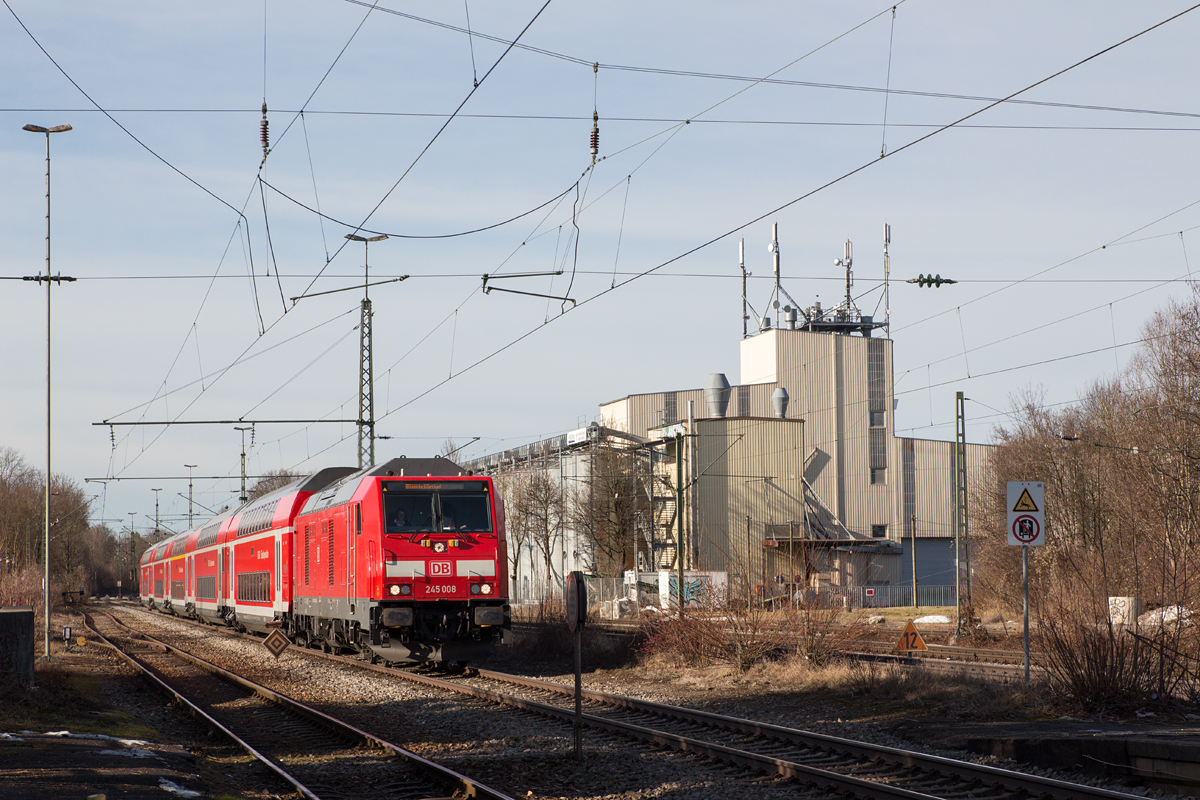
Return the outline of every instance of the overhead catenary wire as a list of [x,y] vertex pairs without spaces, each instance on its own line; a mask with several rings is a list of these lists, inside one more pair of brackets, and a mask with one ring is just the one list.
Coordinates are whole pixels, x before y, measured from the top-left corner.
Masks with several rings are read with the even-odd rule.
[[[1064,74],[1199,8],[1200,4],[1196,4],[1051,74],[1015,92],[942,127],[935,131],[906,144],[888,154],[883,158],[867,162],[809,191],[790,201],[735,228],[695,246],[680,254],[579,302],[571,311],[577,310],[587,304],[712,245],[749,226],[761,221],[886,159],[891,158],[966,120],[976,116],[1004,102]],[[565,311],[560,315],[525,332],[460,371],[458,377],[508,350],[569,312]],[[431,386],[396,408],[388,410],[380,419],[384,418],[408,406],[444,385],[452,379],[448,378]]]
[[[375,214],[411,172],[447,128],[461,110],[470,100],[478,90],[550,4],[553,0],[546,0],[513,41],[497,59],[478,82],[467,94],[458,106],[444,122],[391,187],[367,214],[359,225],[355,226],[354,234],[364,229],[367,223]],[[339,252],[349,242],[344,242],[338,248]],[[306,293],[312,286],[311,282],[302,294]]]

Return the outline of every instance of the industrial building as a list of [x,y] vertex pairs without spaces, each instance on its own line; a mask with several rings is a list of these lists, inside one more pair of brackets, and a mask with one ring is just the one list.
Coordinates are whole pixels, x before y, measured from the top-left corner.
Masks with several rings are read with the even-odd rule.
[[[706,387],[629,395],[601,404],[597,422],[581,430],[468,462],[468,468],[498,476],[535,476],[558,487],[560,502],[552,530],[545,513],[539,544],[509,536],[525,553],[516,555],[516,594],[554,586],[573,569],[619,576],[623,570],[687,569],[728,572],[731,593],[774,599],[816,589],[840,593],[853,605],[911,605],[915,569],[917,598],[924,605],[953,605],[955,600],[957,543],[966,518],[967,488],[981,472],[989,446],[962,442],[950,442],[895,436],[892,340],[876,334],[887,325],[859,313],[850,296],[850,249],[846,250],[847,293],[844,302],[831,309],[795,307],[780,283],[776,240],[776,284],[770,304],[784,319],[754,316],[757,330],[747,330],[740,346],[740,375],[732,386],[723,372],[710,375]],[[590,502],[592,516],[579,513]]]

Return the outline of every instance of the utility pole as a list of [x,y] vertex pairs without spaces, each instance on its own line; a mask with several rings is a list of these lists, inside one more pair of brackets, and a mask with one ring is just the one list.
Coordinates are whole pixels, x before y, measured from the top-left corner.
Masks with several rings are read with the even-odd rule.
[[916,516],[914,512],[911,518],[911,535],[910,540],[912,552],[911,554],[912,566],[913,608],[919,608],[919,603],[917,595],[917,588],[916,551]]
[[246,431],[253,431],[253,426],[248,427],[235,427],[235,430],[241,432],[242,436],[241,459],[241,487],[239,501],[244,504],[248,498],[246,490],[246,463],[245,440],[244,435]]
[[185,464],[184,466],[189,469],[189,489],[188,498],[189,502],[188,521],[189,530],[193,527],[193,475],[192,470],[199,465],[196,465]]
[[156,502],[155,511],[155,539],[156,541],[160,533],[159,512],[159,494],[157,494],[163,490],[160,488],[152,488],[152,491],[155,492],[155,504]]
[[973,614],[971,596],[969,545],[967,479],[965,447],[965,396],[960,390],[956,395],[955,487],[956,515],[956,597],[958,609],[958,616],[956,624],[956,633],[962,633],[962,610],[964,606],[962,591],[965,574],[966,603],[968,622]]
[[681,618],[684,610],[684,586],[685,556],[683,511],[684,513],[683,496],[683,433],[677,433],[675,437],[676,473],[676,520],[677,526],[676,541],[676,549],[678,568],[678,592]]
[[126,512],[131,516],[130,533],[129,564],[130,568],[130,578],[129,587],[132,598],[133,586],[133,582],[132,577],[134,570],[133,558],[134,550],[135,520],[136,512]]
[[360,469],[375,464],[373,398],[372,308],[369,296],[369,243],[385,240],[389,237],[383,234],[372,237],[364,237],[354,234],[346,234],[345,238],[354,241],[364,242],[364,297],[361,304],[360,329],[360,360],[358,434],[358,465]]

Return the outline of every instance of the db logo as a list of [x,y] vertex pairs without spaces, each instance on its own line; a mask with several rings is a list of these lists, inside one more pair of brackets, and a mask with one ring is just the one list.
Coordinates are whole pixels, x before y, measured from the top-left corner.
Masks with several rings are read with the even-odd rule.
[[448,577],[453,575],[453,563],[448,561],[431,561],[429,564],[429,573],[431,577]]

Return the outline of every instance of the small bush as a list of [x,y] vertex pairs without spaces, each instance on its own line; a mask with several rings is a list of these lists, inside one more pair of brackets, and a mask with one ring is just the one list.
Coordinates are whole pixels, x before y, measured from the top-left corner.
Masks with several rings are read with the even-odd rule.
[[861,636],[863,622],[857,617],[844,619],[843,607],[828,596],[815,596],[800,605],[771,610],[763,606],[727,603],[720,597],[708,596],[695,608],[671,615],[645,627],[646,640],[641,649],[644,656],[665,658],[681,665],[727,664],[739,672],[745,672],[770,657],[794,653],[814,664],[827,663]]

